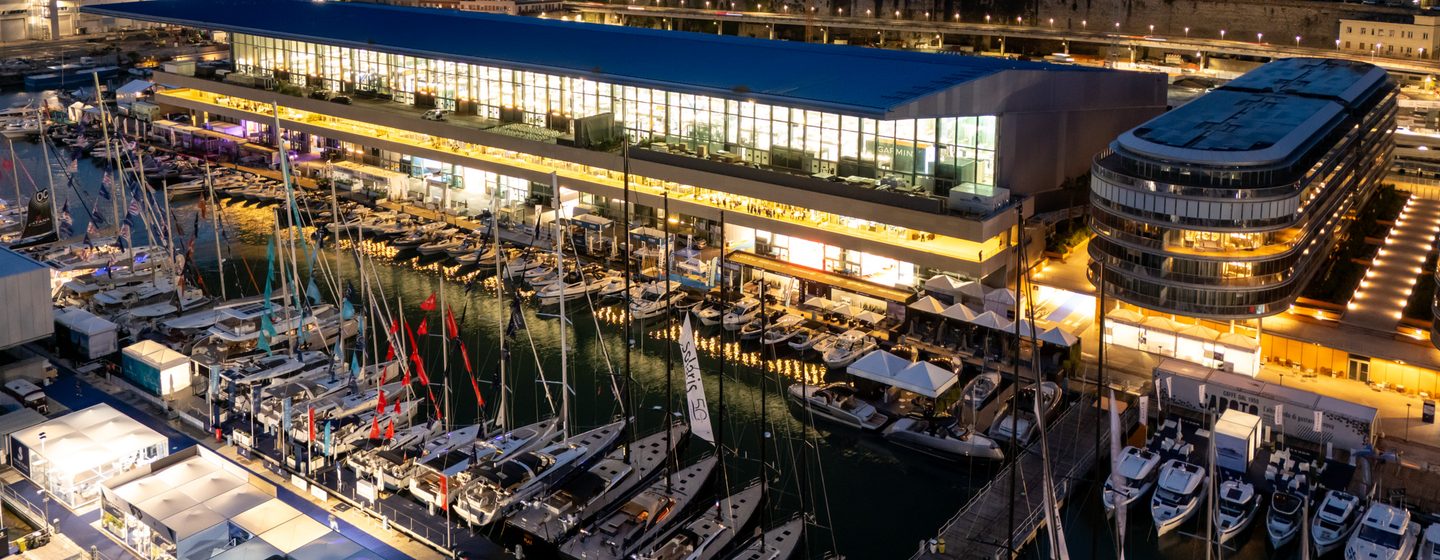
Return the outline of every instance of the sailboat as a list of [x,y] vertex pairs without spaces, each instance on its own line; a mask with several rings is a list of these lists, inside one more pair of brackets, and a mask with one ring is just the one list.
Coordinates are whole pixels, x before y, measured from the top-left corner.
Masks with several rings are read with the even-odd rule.
[[722,498],[693,518],[655,541],[633,557],[644,560],[708,560],[716,558],[739,535],[739,531],[755,513],[761,501],[762,488],[758,481],[737,492]]
[[510,513],[524,501],[543,491],[547,485],[572,467],[582,465],[610,448],[619,437],[626,422],[622,420],[596,428],[543,448],[515,455],[488,468],[481,469],[459,495],[453,508],[455,513],[472,525],[485,526]]
[[802,536],[804,523],[802,518],[797,517],[768,530],[741,546],[737,552],[729,556],[727,560],[784,560],[793,555],[801,540]]
[[668,527],[695,498],[718,464],[717,457],[710,456],[654,482],[637,495],[629,499],[615,511],[584,528],[561,546],[561,552],[573,558],[617,560],[627,558],[633,552],[646,544],[651,537]]

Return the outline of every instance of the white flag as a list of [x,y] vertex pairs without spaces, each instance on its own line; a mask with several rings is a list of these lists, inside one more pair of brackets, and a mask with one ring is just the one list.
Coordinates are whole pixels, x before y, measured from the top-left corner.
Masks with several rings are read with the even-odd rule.
[[1149,399],[1148,395],[1141,395],[1139,398],[1139,420],[1142,425],[1148,425],[1148,411]]
[[1198,392],[1199,404],[1201,408],[1208,409],[1209,407],[1207,401],[1207,393],[1205,384],[1198,385]]
[[715,442],[701,375],[690,318],[687,316],[681,330],[679,341],[684,369],[689,418],[692,432],[697,436],[711,443]]
[[1283,404],[1277,404],[1274,408],[1274,424],[1277,426],[1283,426]]
[[1322,411],[1317,410],[1313,412],[1314,416],[1314,424],[1313,428],[1316,433],[1323,433],[1323,415]]

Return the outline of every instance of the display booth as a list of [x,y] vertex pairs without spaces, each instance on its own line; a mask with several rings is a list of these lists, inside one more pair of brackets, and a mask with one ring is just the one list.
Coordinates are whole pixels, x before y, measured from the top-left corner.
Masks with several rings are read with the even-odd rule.
[[106,404],[101,404],[13,432],[8,441],[12,466],[61,503],[73,509],[92,503],[99,498],[101,483],[115,474],[156,461],[168,454],[168,441],[166,437],[123,414]]
[[122,352],[122,375],[131,382],[155,395],[168,396],[190,386],[191,378],[188,357],[154,341],[146,340],[125,348]]

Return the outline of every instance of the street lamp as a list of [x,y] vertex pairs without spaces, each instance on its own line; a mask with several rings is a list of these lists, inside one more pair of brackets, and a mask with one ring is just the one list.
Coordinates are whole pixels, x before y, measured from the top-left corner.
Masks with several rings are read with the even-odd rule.
[[1295,43],[1298,49],[1299,45],[1300,47],[1301,36],[1296,34],[1295,39]]
[[986,14],[985,17],[986,24],[989,24],[991,20],[991,16],[988,14]]
[[1053,30],[1054,24],[1054,18],[1049,18],[1048,23],[1049,21],[1049,25]]
[[1088,29],[1088,20],[1083,20],[1082,18],[1082,28],[1084,29]]
[[1222,41],[1225,39],[1226,31],[1225,29],[1220,29],[1219,31],[1220,37]]
[[1117,21],[1114,25],[1117,32],[1119,31],[1121,23]]
[[1187,38],[1190,30],[1191,29],[1187,26],[1188,27],[1184,27],[1184,33]]
[[1257,32],[1257,43],[1263,43],[1263,33],[1261,33]]
[[1341,41],[1340,39],[1336,39],[1335,42],[1336,50],[1339,50],[1340,48]]
[[1023,21],[1022,18],[1023,17],[1017,16],[1016,21],[1017,21],[1017,25],[1021,25]]
[[1154,33],[1154,26],[1153,24],[1149,24],[1148,26],[1150,34],[1153,35]]

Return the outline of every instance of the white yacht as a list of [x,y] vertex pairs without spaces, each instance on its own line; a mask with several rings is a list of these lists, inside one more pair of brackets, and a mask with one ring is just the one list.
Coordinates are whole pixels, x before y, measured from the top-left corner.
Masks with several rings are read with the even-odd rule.
[[877,349],[878,345],[874,338],[860,330],[852,329],[838,336],[834,344],[821,356],[827,368],[836,369],[844,368],[865,355]]
[[831,338],[831,335],[820,330],[801,327],[799,330],[787,343],[789,347],[797,352],[803,353],[813,349],[822,342]]
[[569,272],[564,280],[550,283],[537,290],[536,296],[541,306],[550,306],[557,305],[562,299],[567,302],[577,300],[595,292],[599,288],[599,284],[594,276],[586,273],[576,272]]
[[1267,513],[1266,526],[1269,543],[1273,549],[1279,549],[1287,545],[1298,536],[1305,520],[1303,508],[1308,497],[1303,495],[1286,491],[1278,491],[1272,494],[1269,509]]
[[1406,509],[1381,503],[1374,503],[1366,510],[1358,530],[1350,537],[1346,547],[1345,556],[1346,560],[1409,560],[1415,552],[1421,530],[1419,524],[1412,520],[1410,512]]
[[1228,542],[1247,528],[1254,520],[1258,513],[1260,499],[1251,483],[1238,479],[1230,479],[1222,482],[1218,491],[1219,507],[1215,529],[1217,539],[1222,543]]
[[677,289],[666,290],[663,282],[648,283],[636,298],[629,303],[631,318],[636,321],[642,321],[662,316],[671,310],[673,306],[685,297],[685,293],[681,290]]
[[1342,546],[1359,525],[1361,505],[1360,498],[1339,490],[1328,490],[1317,508],[1311,521],[1310,536],[1317,557],[1322,556]]
[[699,321],[702,326],[713,326],[721,323],[723,315],[725,314],[725,308],[721,302],[708,300],[692,309],[692,312]]
[[1416,560],[1440,560],[1440,523],[1433,523],[1425,528],[1423,539],[1416,552]]
[[729,310],[725,312],[721,319],[721,323],[725,329],[733,331],[741,328],[746,324],[756,318],[760,311],[761,304],[760,300],[750,297],[745,297],[734,304]]
[[1207,476],[1202,467],[1173,458],[1161,468],[1151,506],[1152,516],[1158,535],[1162,536],[1172,531],[1195,515],[1200,508],[1201,498],[1207,482]]
[[[433,454],[419,463],[411,477],[409,488],[411,495],[427,506],[440,506],[442,501],[452,502],[456,492],[473,477],[472,468],[497,462],[504,459],[554,442],[559,437],[558,420],[547,419],[490,437],[477,440],[453,449],[443,454]],[[441,492],[441,478],[446,480],[446,492]]]
[[804,523],[802,518],[797,517],[780,525],[770,529],[741,546],[739,550],[728,557],[729,560],[785,560],[793,555],[803,536]]
[[963,389],[961,402],[973,409],[978,409],[996,392],[1002,381],[1002,376],[996,372],[986,372],[978,375],[967,383]]
[[1149,492],[1152,488],[1159,469],[1161,457],[1148,449],[1128,445],[1121,451],[1118,462],[1114,469],[1114,474],[1105,483],[1102,498],[1108,514],[1118,507],[1128,507]]
[[1004,459],[1004,453],[995,441],[974,431],[970,427],[959,426],[954,418],[927,420],[911,417],[905,417],[897,420],[884,430],[884,437],[894,443],[930,455],[949,460],[957,460],[971,458],[994,460],[998,461]]
[[858,398],[853,388],[846,383],[833,383],[825,385],[813,385],[802,383],[794,383],[787,388],[788,397],[801,411],[806,410],[818,417],[853,428],[872,431],[882,429],[890,418],[879,411],[872,405]]
[[1060,389],[1058,384],[1046,381],[1040,384],[1038,391],[1034,385],[1023,388],[1018,398],[1018,410],[1013,410],[1007,405],[996,418],[987,431],[987,435],[1000,442],[1007,442],[1013,438],[1021,446],[1027,445],[1036,435],[1038,423],[1034,413],[1037,392],[1040,399],[1040,409],[1047,419],[1051,418],[1060,401]]
[[623,420],[599,427],[535,451],[520,453],[489,468],[480,469],[473,481],[457,498],[454,508],[455,513],[472,525],[485,526],[510,513],[525,501],[543,491],[563,474],[608,450],[620,435],[625,424]]
[[712,560],[734,540],[759,506],[762,488],[757,482],[738,492],[716,501],[713,505],[694,518],[659,538],[633,557],[640,560]]
[[719,460],[712,455],[678,471],[671,472],[622,504],[607,515],[601,517],[563,543],[560,552],[570,558],[616,560],[624,559],[674,522],[696,496],[709,479]]

